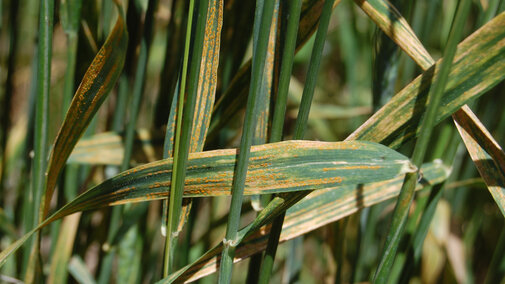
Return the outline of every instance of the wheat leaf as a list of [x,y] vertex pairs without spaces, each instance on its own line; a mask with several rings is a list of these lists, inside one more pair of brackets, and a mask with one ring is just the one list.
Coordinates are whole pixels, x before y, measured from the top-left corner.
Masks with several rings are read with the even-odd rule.
[[505,216],[505,154],[501,148],[484,126],[468,107],[464,107],[453,115],[456,126],[471,157],[477,169],[487,186],[490,192],[503,215]]
[[122,9],[118,3],[119,15],[114,28],[88,68],[72,101],[69,109],[57,136],[50,157],[47,173],[45,203],[44,205],[44,215],[46,215],[51,198],[59,175],[73,149],[119,77],[123,67],[126,53],[128,37],[126,29],[126,24],[122,13]]

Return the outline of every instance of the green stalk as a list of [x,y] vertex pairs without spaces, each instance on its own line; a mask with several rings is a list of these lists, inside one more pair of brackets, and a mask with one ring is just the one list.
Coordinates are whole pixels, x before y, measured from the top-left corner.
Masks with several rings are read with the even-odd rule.
[[322,54],[327,31],[331,15],[333,4],[336,0],[326,0],[323,9],[320,20],[319,25],[314,44],[307,74],[308,73],[303,92],[294,132],[293,139],[303,139],[305,133],[312,100],[317,81]]
[[[34,173],[30,173],[31,163],[31,158],[29,157],[29,153],[33,147],[34,137],[35,114],[38,79],[38,48],[35,49],[34,61],[31,65],[31,78],[29,96],[28,121],[26,125],[27,131],[26,141],[24,146],[23,157],[23,162],[21,171],[21,175],[23,178],[18,188],[19,191],[26,190],[30,193],[23,196],[22,212],[23,212],[22,218],[23,224],[22,231],[25,233],[31,230],[34,225],[33,222],[33,215],[32,211],[33,205],[33,180],[28,177]],[[28,263],[31,243],[28,243],[23,249],[21,265],[21,275],[23,275],[26,270]]]
[[[254,283],[258,283],[260,273],[260,269],[263,256],[263,252],[259,252],[250,257],[249,265],[247,275],[246,283],[250,284]],[[255,4],[253,31],[253,53],[252,57],[254,58],[259,36],[261,23],[261,18],[265,0],[258,0]],[[257,96],[257,107],[256,112],[259,113],[270,108],[270,104],[272,88],[268,83],[262,83]],[[254,131],[252,145],[259,145],[267,143],[267,137],[268,125],[263,125],[268,123],[257,122],[261,120],[265,121],[265,117],[258,117]],[[254,195],[250,197],[253,208],[256,206],[260,208],[270,200],[271,195]],[[273,26],[278,23],[273,22],[278,19],[278,17],[280,6],[279,0],[275,0],[276,4],[274,7],[274,13],[272,21]],[[269,79],[270,74],[267,63],[265,65],[262,82]],[[268,63],[269,56],[268,51],[265,59]],[[256,216],[261,212],[255,209],[257,211]],[[267,48],[270,48],[270,41]],[[272,26],[269,31],[272,32]],[[269,38],[273,35],[269,34]],[[276,5],[278,9],[275,9]]]
[[62,1],[60,8],[61,9],[60,16],[63,27],[67,37],[67,63],[64,82],[63,99],[63,119],[69,107],[74,93],[75,79],[75,72],[77,55],[78,39],[78,35],[82,4],[82,0],[74,1],[70,1]]
[[[416,202],[416,207],[414,212],[407,222],[405,238],[403,242],[407,244],[404,252],[398,253],[388,280],[391,283],[398,283],[401,276],[403,280],[410,276],[413,268],[417,267],[422,246],[435,212],[439,199],[440,201],[445,184],[455,181],[456,175],[451,175],[447,180],[428,189],[422,191],[426,194],[418,195]],[[433,157],[442,159],[445,165],[454,165],[454,160],[460,141],[459,137],[452,126],[446,125],[437,141]],[[443,149],[445,153],[437,153],[439,149]]]
[[38,82],[37,91],[36,114],[34,153],[34,169],[33,173],[34,187],[34,220],[38,220],[39,216],[39,210],[43,193],[44,195],[45,172],[47,164],[49,124],[49,98],[51,71],[52,39],[53,20],[54,10],[54,0],[45,0],[41,2],[40,13],[39,34],[38,71]]
[[232,192],[231,204],[224,242],[224,248],[222,253],[219,277],[219,283],[230,283],[231,279],[233,261],[238,233],[244,187],[246,177],[251,144],[255,128],[256,104],[257,93],[262,83],[262,74],[265,64],[265,60],[269,39],[269,34],[275,1],[265,1],[261,18],[260,31],[254,54],[252,66],[251,82],[248,96],[246,113],[239,151],[231,190]]
[[[178,228],[182,206],[182,201],[187,161],[189,153],[189,149],[193,120],[198,88],[198,78],[200,69],[208,7],[208,0],[203,0],[198,3],[198,15],[192,51],[192,58],[189,73],[189,80],[188,91],[186,101],[187,108],[183,111],[185,94],[184,90],[186,83],[185,73],[187,69],[187,61],[183,65],[183,75],[181,79],[178,107],[178,111],[174,152],[174,159],[170,197],[167,231],[169,235],[166,244],[164,267],[164,277],[167,277],[172,268],[174,256],[179,233]],[[190,12],[188,22],[188,31],[191,29],[192,16],[192,12],[194,1],[190,1]],[[186,47],[184,60],[188,60],[187,53],[186,53],[189,46],[190,34],[189,31],[186,37]]]
[[288,6],[287,15],[288,20],[282,55],[279,79],[279,83],[277,96],[274,109],[271,131],[270,140],[271,143],[281,141],[284,123],[286,109],[286,105],[289,86],[292,70],[298,30],[301,8],[301,0],[295,0],[293,1],[284,1],[283,4]]
[[[184,54],[183,58],[182,69],[180,80],[177,81],[176,92],[179,92],[178,96],[175,96],[170,110],[176,111],[176,123],[174,139],[175,143],[172,153],[174,157],[174,164],[172,173],[172,177],[176,176],[179,167],[175,165],[178,164],[178,160],[175,156],[180,147],[180,140],[185,93],[186,81],[189,57],[190,46],[194,9],[194,0],[191,0],[189,6],[185,40]],[[165,242],[165,247],[163,273],[163,277],[167,277],[173,268],[173,254],[170,252],[176,249],[172,241],[176,242],[170,233],[168,233]],[[167,215],[162,218],[162,222],[166,222],[166,231],[171,232],[172,231],[171,222],[172,215],[170,215],[173,209],[171,205],[175,203],[174,194],[171,194],[169,200],[164,201],[164,209],[162,214]],[[164,142],[163,157],[168,159],[169,155],[170,142],[171,137],[169,137],[171,133],[168,129],[170,121],[167,124],[167,129]],[[172,182],[170,191],[174,193],[175,187],[175,182]],[[174,108],[175,98],[178,98],[176,110]]]
[[[411,162],[419,168],[424,158],[441,99],[448,77],[456,49],[456,46],[459,41],[470,6],[470,1],[464,0],[458,7],[445,50],[443,60],[440,67],[440,74],[438,78],[434,83],[430,91],[428,105],[426,112],[421,122],[421,127],[419,139],[417,140]],[[374,277],[374,282],[381,283],[386,283],[395,258],[396,252],[402,236],[408,216],[409,209],[414,197],[414,191],[418,176],[418,172],[406,175],[400,194],[393,213],[393,218],[383,251],[382,256]]]
[[[295,126],[295,133],[293,139],[303,139],[304,133],[306,128],[308,117],[320,67],[322,53],[335,0],[326,0],[324,4],[313,48],[305,85],[302,96],[302,99]],[[259,283],[268,283],[272,272],[276,252],[282,227],[284,221],[285,213],[281,213],[273,222],[265,254],[260,273]],[[276,108],[274,114],[274,121],[272,129],[272,135],[271,142],[280,141],[282,134],[282,129],[287,92],[292,66],[292,59],[285,64],[289,64],[284,69],[284,59],[279,86],[279,94],[284,101],[279,102],[284,105],[276,104]],[[296,15],[300,13],[300,6],[290,5],[290,13]],[[292,27],[294,35],[289,39],[296,42],[296,32],[298,25]],[[293,57],[293,53],[289,54],[284,53],[283,58],[290,55]],[[294,52],[294,47],[290,46],[288,51]],[[291,20],[298,20],[299,18],[295,16]],[[287,76],[288,78],[282,77]]]
[[[64,81],[62,116],[63,120],[69,107],[75,90],[75,74],[78,43],[78,32],[81,14],[82,0],[76,1],[62,1],[60,8],[60,18],[65,32],[67,36],[67,63]],[[68,165],[66,169],[64,181],[64,188],[67,199],[69,200],[77,195],[78,186],[76,181],[78,166],[76,165]]]
[[[32,218],[30,221],[34,228],[41,220],[42,216],[42,212],[40,212],[42,200],[45,193],[45,173],[47,165],[49,127],[49,95],[51,72],[52,38],[54,7],[54,0],[45,0],[40,3],[39,28],[39,32],[37,82],[36,114],[35,123],[33,173],[33,197]],[[25,277],[25,282],[30,282],[36,278],[39,249],[40,233],[37,233],[36,238],[33,238],[29,246],[31,252]]]
[[[456,175],[451,175],[447,180],[442,183],[438,184],[432,188],[429,195],[422,197],[421,202],[426,204],[420,220],[416,228],[408,248],[407,259],[403,266],[402,273],[402,279],[406,279],[419,263],[425,238],[428,233],[430,224],[433,219],[438,203],[441,198],[445,184],[455,181]],[[446,151],[443,158],[445,164],[450,165],[452,164],[461,140],[458,135],[453,135],[449,141]],[[455,132],[454,128],[452,132]]]

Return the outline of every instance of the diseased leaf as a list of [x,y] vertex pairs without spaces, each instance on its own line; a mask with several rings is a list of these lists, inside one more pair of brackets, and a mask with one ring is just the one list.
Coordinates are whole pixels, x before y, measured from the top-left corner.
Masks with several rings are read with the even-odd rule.
[[[505,27],[505,13],[502,13],[463,41],[459,45],[450,75],[437,117],[437,123],[446,118],[468,102],[483,94],[505,78]],[[429,89],[438,72],[439,60],[436,65],[423,73],[397,94],[383,107],[345,140],[363,140],[380,142],[395,148],[416,135],[419,130],[419,122],[424,114],[426,106],[426,102]]]
[[467,149],[481,176],[484,180],[497,205],[505,217],[505,154],[502,149],[483,125],[468,107],[464,107],[453,115],[454,121]]
[[[312,190],[348,184],[363,183],[392,178],[401,173],[414,170],[404,156],[378,144],[367,142],[338,142],[288,141],[253,147],[245,191],[247,195],[285,192],[305,190]],[[165,198],[169,195],[166,189],[170,187],[172,159],[166,159],[134,168],[104,182],[78,197],[73,203],[83,207],[75,210],[91,209],[98,205],[102,206]],[[184,197],[229,195],[236,158],[236,148],[195,153],[189,155]],[[67,208],[73,207],[67,204]]]
[[126,53],[128,37],[127,31],[122,9],[118,4],[119,15],[114,28],[97,54],[85,74],[77,91],[57,136],[50,157],[47,173],[45,203],[44,205],[44,215],[46,215],[48,210],[49,204],[59,175],[73,149],[103,102],[119,77],[123,67]]
[[[189,153],[203,151],[207,134],[209,127],[215,100],[215,94],[217,86],[217,74],[219,62],[219,57],[222,25],[223,21],[223,0],[213,0],[209,2],[207,13],[207,17],[204,34],[197,93],[192,123],[189,149]],[[177,102],[179,98],[179,92],[174,97],[170,111],[168,122],[167,134],[169,141],[166,146],[166,157],[173,157],[173,148],[175,147],[176,121],[179,112],[177,106]],[[191,200],[183,200],[182,209],[178,230],[181,230],[190,213],[191,205]],[[169,199],[164,201],[163,208],[162,234],[166,235],[166,219],[169,215],[168,208]]]
[[[290,204],[296,204],[287,210],[280,241],[283,242],[295,238],[320,227],[352,214],[360,209],[374,205],[388,199],[396,197],[399,193],[404,177],[403,175],[390,180],[368,184],[344,186],[336,188],[329,188],[311,192],[303,199],[297,203],[297,199],[288,200],[296,195],[291,194],[284,202],[280,202],[268,206],[280,212],[280,206],[289,207]],[[269,224],[260,230],[256,230],[275,217],[275,212],[264,213],[269,209],[268,207],[260,214],[268,215],[267,220],[249,225],[240,231],[241,241],[237,247],[234,261],[238,262],[266,248],[270,228]],[[196,261],[173,274],[168,278],[158,283],[185,282],[190,282],[215,272],[219,267],[222,244],[219,245],[210,250]],[[450,170],[438,162],[423,165],[421,169],[423,178],[417,186],[417,189],[436,184],[446,179]]]
[[217,84],[217,77],[222,23],[223,21],[223,0],[213,0],[209,2],[209,7],[205,32],[203,49],[198,88],[198,93],[192,130],[190,152],[198,152],[203,151],[203,149],[209,126],[215,99],[215,95]]
[[[267,142],[269,126],[271,94],[273,88],[274,64],[276,60],[276,53],[275,55],[276,48],[277,32],[279,28],[279,23],[278,19],[279,13],[279,0],[275,0],[274,9],[269,35],[268,44],[265,60],[265,63],[259,91],[257,97],[257,107],[256,105],[257,120],[255,124],[255,129],[252,144],[257,145],[265,144]],[[251,205],[257,211],[261,210],[262,206],[260,196],[258,195],[251,196]],[[253,32],[254,38],[254,42],[256,45],[259,32],[259,21],[255,21],[255,24]]]
[[[287,141],[252,147],[244,194],[250,195],[257,194],[291,192],[313,190],[368,183],[391,179],[416,170],[406,157],[382,145],[370,142],[339,142]],[[170,158],[128,170],[104,182],[80,195],[60,209],[36,228],[11,245],[0,254],[0,267],[5,262],[7,257],[16,250],[34,233],[53,221],[73,213],[114,205],[168,198],[171,175],[172,159]],[[237,149],[229,149],[195,153],[191,153],[188,161],[184,192],[184,197],[229,195],[236,161]]]

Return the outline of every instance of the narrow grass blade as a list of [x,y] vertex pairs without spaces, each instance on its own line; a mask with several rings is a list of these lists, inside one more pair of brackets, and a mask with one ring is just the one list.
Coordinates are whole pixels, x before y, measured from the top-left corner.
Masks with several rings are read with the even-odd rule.
[[[46,178],[44,174],[46,173],[49,133],[49,112],[51,76],[51,69],[54,11],[54,0],[45,0],[40,3],[39,10],[39,34],[37,70],[37,95],[36,99],[34,141],[34,153],[32,175],[32,196],[34,205],[29,212],[24,213],[32,215],[29,219],[29,228],[33,228],[40,223],[44,216],[41,212],[44,210],[43,206],[44,195],[47,191],[44,186]],[[37,233],[37,238],[31,243],[29,247],[31,251],[25,274],[25,282],[30,282],[39,277],[40,268],[38,256],[40,252],[40,244],[39,246],[40,235]]]
[[[189,152],[199,152],[203,151],[213,109],[217,84],[217,75],[219,59],[221,31],[223,19],[223,0],[211,0],[208,7],[207,16],[207,21],[205,27],[205,33],[203,43],[202,59],[200,67],[200,74],[198,80],[198,88],[196,101],[196,105],[194,109],[194,114],[193,125],[191,128],[191,136],[189,148]],[[191,199],[183,201],[181,216],[178,227],[178,231],[182,230],[183,225],[187,220],[191,207]]]
[[[263,77],[261,81],[262,83],[258,91],[257,105],[256,109],[257,113],[257,118],[253,142],[253,145],[257,145],[266,143],[268,135],[268,128],[270,113],[270,105],[273,83],[274,67],[276,44],[276,40],[278,27],[279,5],[279,0],[275,0],[273,15],[271,22],[268,39],[268,43],[264,69],[262,73]],[[254,31],[255,45],[259,36],[259,24]],[[259,21],[254,23],[260,24]]]
[[[168,275],[173,266],[173,261],[176,250],[175,249],[180,231],[180,223],[184,183],[186,175],[186,166],[190,149],[191,137],[194,120],[194,113],[198,92],[198,80],[202,59],[205,31],[209,1],[199,1],[197,23],[193,43],[192,54],[192,58],[189,70],[188,82],[189,82],[187,95],[185,95],[185,74],[183,74],[180,87],[181,91],[179,95],[178,111],[174,150],[174,161],[172,177],[173,181],[170,187],[170,199],[168,211],[167,228],[168,237],[166,241],[165,252],[165,256],[164,275]],[[189,37],[191,26],[188,19],[188,35],[186,43],[186,49],[189,53]],[[182,68],[187,68],[187,62],[185,62]]]
[[[382,145],[370,142],[325,142],[303,141],[287,141],[257,146],[253,146],[244,191],[245,195],[303,191],[330,188],[388,180],[416,170],[406,157]],[[168,198],[171,181],[172,159],[167,159],[133,168],[87,191],[60,209],[38,226],[39,230],[53,221],[73,213],[108,206]],[[188,161],[184,197],[213,196],[230,195],[236,164],[237,148],[196,153],[190,153]],[[0,253],[0,266],[4,264],[7,257],[24,243],[37,230],[33,230]]]
[[75,237],[81,216],[81,212],[79,212],[72,215],[65,217],[60,228],[58,239],[51,263],[49,274],[48,278],[47,283],[66,283],[68,276],[67,267],[73,250]]
[[[323,49],[333,8],[334,0],[325,0],[319,23],[308,69],[305,84],[303,91],[302,98],[298,112],[293,135],[294,139],[303,139],[313,98],[322,58]],[[261,268],[259,283],[268,283],[273,268],[273,264],[277,248],[279,237],[281,232],[284,219],[283,213],[279,217],[274,220],[272,233],[269,239],[269,243],[266,250],[263,264]]]
[[72,150],[84,131],[114,85],[121,72],[125,57],[128,37],[124,18],[122,14],[122,8],[118,5],[120,12],[115,26],[113,30],[98,53],[88,69],[72,101],[70,108],[57,136],[50,158],[47,172],[46,191],[44,208],[44,213],[47,213],[52,194],[59,174]]
[[275,103],[270,137],[269,142],[276,142],[281,141],[286,111],[286,106],[290,80],[291,76],[296,45],[297,34],[299,27],[299,22],[301,10],[301,0],[297,0],[293,1],[284,1],[287,5],[287,16],[288,20],[284,42],[284,47],[282,53],[281,67],[277,97]]
[[224,248],[222,255],[219,277],[219,283],[230,283],[232,273],[234,253],[239,226],[244,188],[247,177],[247,170],[249,162],[251,146],[253,141],[254,133],[256,125],[258,97],[262,84],[268,46],[270,29],[271,25],[275,1],[266,1],[256,6],[255,23],[259,22],[259,35],[257,41],[254,46],[251,77],[245,117],[240,143],[234,177],[233,177],[231,202],[225,237],[223,240]]
[[[287,19],[287,27],[285,28],[285,32],[280,70],[279,77],[278,89],[274,107],[270,137],[269,138],[269,142],[277,142],[282,140],[288,93],[289,86],[293,65],[297,34],[299,27],[299,22],[301,10],[301,0],[297,0],[293,1],[283,1],[282,6]],[[249,265],[248,280],[250,282],[257,282],[260,276],[259,271],[261,267],[261,252],[252,257]],[[276,248],[275,248],[272,253],[275,254]],[[277,240],[274,236],[272,241]]]
[[[505,78],[505,41],[505,13],[503,13],[475,32],[459,44],[439,111],[436,118],[437,123],[446,118],[468,102],[483,94]],[[402,90],[387,104],[383,107],[347,138],[347,140],[356,140],[380,141],[395,148],[419,133],[418,125],[424,113],[431,81],[437,79],[440,68],[440,60],[436,65],[423,73]]]
[[[260,230],[256,229],[266,224],[281,213],[282,209],[272,210],[277,207],[292,207],[287,210],[280,241],[283,242],[297,237],[354,213],[359,210],[397,196],[402,185],[404,176],[402,175],[393,179],[381,182],[366,184],[325,189],[311,192],[301,201],[292,197],[287,198],[284,202],[279,202],[275,198],[268,214],[262,211],[263,215],[256,219],[254,223],[241,230],[242,240],[236,250],[235,263],[243,260],[255,253],[265,249],[271,228],[268,224]],[[196,261],[175,273],[159,283],[181,282],[185,281],[190,282],[217,271],[222,243],[209,251]],[[423,180],[417,185],[418,189],[445,181],[450,171],[440,163],[429,163],[422,166]]]
[[[279,0],[275,0],[273,14],[268,35],[268,43],[263,74],[261,80],[256,101],[256,119],[252,145],[258,145],[265,144],[268,139],[268,133],[269,129],[272,92],[274,91],[274,68],[278,55],[274,52],[279,48],[276,47],[277,41],[277,31],[280,30],[279,16],[281,7]],[[256,1],[254,28],[253,26],[253,51],[257,51],[257,46],[260,35],[260,23],[263,1]],[[251,258],[247,275],[247,282],[252,283],[256,283],[259,270],[261,266],[262,254],[258,254]],[[269,195],[255,195],[251,197],[251,204],[254,210],[260,211],[270,198]],[[253,58],[256,56],[253,53]]]
[[[443,58],[440,68],[439,76],[434,80],[433,87],[429,92],[429,100],[426,106],[426,110],[419,126],[419,136],[416,142],[412,156],[412,161],[416,166],[420,166],[424,159],[430,139],[433,128],[436,124],[436,118],[449,76],[459,39],[462,33],[464,25],[466,21],[470,6],[470,0],[465,0],[460,3],[453,21],[446,48],[444,49]],[[409,210],[414,198],[415,188],[418,177],[418,172],[407,174],[393,212],[391,224],[386,239],[382,253],[373,281],[379,283],[387,283],[388,278],[407,222],[409,214]]]
[[489,190],[501,212],[505,217],[505,154],[502,149],[483,125],[467,106],[460,110],[453,115],[454,120],[458,130],[465,145],[481,176],[487,185]]
[[331,15],[333,5],[336,0],[325,0],[314,44],[309,65],[308,73],[303,92],[302,97],[293,135],[294,139],[303,139],[312,101],[313,96],[317,80],[317,77],[322,57],[322,53]]
[[60,8],[60,17],[62,25],[67,37],[67,63],[64,86],[63,103],[63,116],[70,105],[74,91],[74,81],[76,65],[77,55],[79,23],[81,16],[82,0],[74,1],[62,0]]
[[49,127],[49,96],[51,72],[52,44],[52,38],[54,6],[54,0],[46,0],[41,2],[39,20],[39,32],[40,42],[38,46],[37,92],[36,109],[34,147],[33,176],[34,203],[36,204],[34,210],[34,222],[37,222],[39,214],[38,210],[44,191],[45,172],[47,164],[46,160],[48,151]]

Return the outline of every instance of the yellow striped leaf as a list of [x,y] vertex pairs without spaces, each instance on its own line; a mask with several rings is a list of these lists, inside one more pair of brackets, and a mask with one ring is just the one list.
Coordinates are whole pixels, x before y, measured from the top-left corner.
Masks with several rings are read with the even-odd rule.
[[44,209],[44,215],[46,215],[53,192],[59,175],[74,147],[80,138],[119,77],[122,70],[127,49],[128,35],[126,29],[126,25],[121,6],[117,4],[119,15],[114,28],[97,54],[86,72],[75,95],[57,136],[50,156],[47,173],[45,201],[42,205]]
[[[505,16],[504,12],[475,32],[459,44],[439,111],[436,119],[437,123],[451,115],[468,102],[483,94],[505,78]],[[396,148],[405,141],[415,136],[419,130],[419,122],[424,114],[427,102],[427,95],[432,82],[438,74],[440,59],[437,64],[423,73],[397,94],[383,107],[347,138],[347,140],[356,140],[356,139],[381,142]]]
[[464,107],[453,115],[454,121],[466,147],[481,176],[486,184],[490,192],[503,215],[505,216],[505,154],[502,149],[483,125],[468,107]]
[[[370,142],[326,142],[304,141],[287,141],[252,147],[244,194],[248,195],[316,190],[388,180],[416,170],[406,157],[382,145]],[[87,191],[60,209],[36,228],[5,249],[0,254],[0,266],[4,264],[8,256],[18,249],[33,233],[56,220],[73,213],[100,208],[106,206],[168,198],[171,177],[172,159],[171,158],[129,169]],[[230,191],[236,161],[237,149],[228,149],[195,153],[191,153],[188,161],[184,192],[184,197],[231,195]]]
[[[405,176],[399,176],[390,180],[362,185],[354,185],[335,188],[329,188],[312,192],[292,207],[287,210],[282,232],[280,238],[280,243],[300,236],[320,227],[352,214],[360,209],[374,205],[388,199],[396,197],[399,193]],[[193,281],[219,270],[219,265],[222,245],[220,244],[209,251],[193,263],[181,269],[158,283],[185,282]],[[241,230],[241,240],[235,252],[235,262],[238,262],[266,248],[270,229],[270,225],[265,226],[261,230],[257,230],[262,224],[251,225]],[[417,186],[418,189],[441,182],[446,179],[449,174],[449,169],[437,162],[423,165],[421,169],[423,178]],[[274,206],[281,206],[280,202]]]

